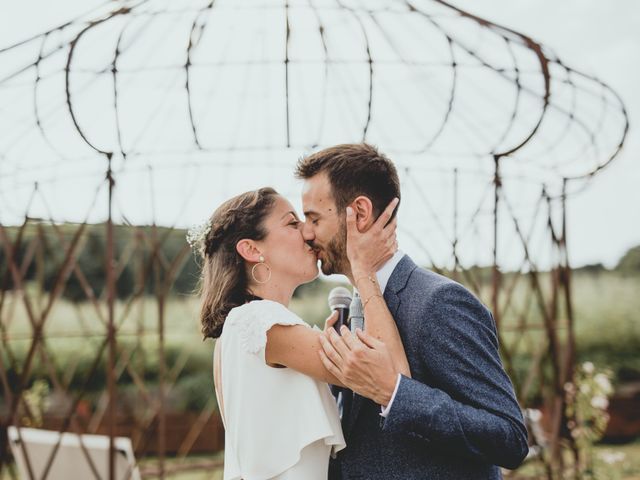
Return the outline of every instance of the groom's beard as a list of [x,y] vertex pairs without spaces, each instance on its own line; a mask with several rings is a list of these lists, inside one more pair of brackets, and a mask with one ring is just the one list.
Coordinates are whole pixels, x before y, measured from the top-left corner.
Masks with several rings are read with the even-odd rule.
[[350,267],[346,252],[346,225],[341,225],[336,236],[323,248],[321,250],[321,270],[325,275],[336,274],[346,274],[350,271]]

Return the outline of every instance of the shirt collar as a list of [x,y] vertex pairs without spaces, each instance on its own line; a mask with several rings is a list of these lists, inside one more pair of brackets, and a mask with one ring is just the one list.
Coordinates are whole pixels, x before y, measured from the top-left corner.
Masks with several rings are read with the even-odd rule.
[[397,250],[393,256],[376,272],[376,277],[378,282],[380,286],[381,293],[384,294],[385,289],[392,274],[395,268],[404,256],[404,252]]

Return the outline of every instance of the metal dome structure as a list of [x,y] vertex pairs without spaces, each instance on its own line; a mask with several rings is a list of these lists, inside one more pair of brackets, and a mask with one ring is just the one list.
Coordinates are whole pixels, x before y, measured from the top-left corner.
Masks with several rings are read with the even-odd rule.
[[[79,280],[103,327],[96,356],[108,356],[108,406],[99,413],[114,420],[117,376],[128,369],[125,350],[118,346],[118,330],[142,297],[149,277],[155,276],[161,385],[157,416],[159,438],[166,435],[163,417],[166,384],[171,382],[164,355],[164,307],[174,279],[190,254],[187,246],[168,259],[158,253],[166,236],[142,233],[116,253],[117,225],[146,225],[182,228],[207,217],[216,205],[234,193],[271,184],[297,204],[298,188],[292,174],[296,160],[306,153],[337,143],[366,142],[378,145],[399,167],[403,194],[399,239],[404,251],[435,270],[445,270],[476,291],[493,310],[501,338],[501,352],[521,399],[538,383],[543,383],[552,412],[551,440],[556,447],[564,423],[563,386],[571,377],[574,348],[569,267],[566,246],[566,200],[572,194],[588,186],[588,182],[615,159],[626,139],[628,120],[621,98],[601,80],[568,66],[548,47],[526,35],[470,14],[442,0],[284,0],[191,0],[177,4],[166,0],[113,1],[84,15],[0,51],[0,242],[4,255],[0,276],[18,292],[30,319],[32,335],[15,384],[5,373],[12,357],[2,358],[0,373],[8,404],[7,423],[15,423],[36,356],[51,354],[42,331],[70,277]],[[24,240],[22,233],[42,225],[73,225],[70,236],[59,235],[57,246],[64,254],[52,263],[57,275],[53,288],[37,295],[25,288],[26,271],[46,252],[42,236]],[[86,225],[105,222],[107,278],[103,291],[94,291],[75,261],[85,246]],[[147,255],[140,267],[139,286],[119,312],[115,312],[115,284],[122,267],[138,255]],[[525,345],[531,362],[526,372],[517,372],[512,359]],[[2,288],[0,322],[7,326],[13,315],[8,295]],[[477,266],[489,269],[489,283],[479,279]],[[164,472],[164,440],[159,440],[160,472]],[[6,353],[15,350],[10,336],[2,336]],[[76,411],[70,409],[62,429],[70,428]],[[552,372],[545,378],[540,372],[544,363]],[[17,261],[20,247],[29,254]],[[526,300],[513,300],[518,290]]]

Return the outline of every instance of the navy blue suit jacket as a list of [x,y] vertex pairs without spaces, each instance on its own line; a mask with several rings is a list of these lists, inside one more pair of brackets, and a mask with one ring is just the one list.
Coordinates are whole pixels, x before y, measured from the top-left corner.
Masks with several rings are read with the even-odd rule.
[[384,298],[397,324],[410,366],[412,378],[402,376],[396,395],[386,419],[380,416],[380,406],[356,394],[343,413],[342,423],[347,445],[330,464],[329,478],[333,480],[454,479],[458,480],[501,479],[499,466],[515,469],[528,453],[527,433],[511,382],[503,368],[499,355],[495,324],[491,314],[472,293],[459,284],[433,272],[418,267],[405,255],[394,270],[385,289]]

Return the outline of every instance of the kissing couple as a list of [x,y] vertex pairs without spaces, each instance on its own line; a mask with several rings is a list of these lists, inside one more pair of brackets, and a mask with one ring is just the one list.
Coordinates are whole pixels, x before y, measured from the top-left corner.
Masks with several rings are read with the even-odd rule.
[[[496,327],[491,312],[464,286],[417,265],[398,248],[396,238],[397,212],[401,196],[398,174],[392,160],[368,144],[343,144],[324,149],[299,160],[294,174],[304,182],[302,198],[304,222],[286,199],[268,187],[235,196],[216,208],[198,242],[202,256],[200,320],[204,336],[216,339],[213,364],[216,395],[225,430],[224,480],[281,480],[500,479],[502,468],[516,469],[528,453],[527,433],[511,381],[504,370],[498,351]],[[311,326],[287,308],[296,288],[317,278],[319,262],[324,274],[344,274],[360,298],[364,316],[364,329],[334,328],[337,312],[326,320],[324,330]],[[337,402],[332,392],[341,391]]]

